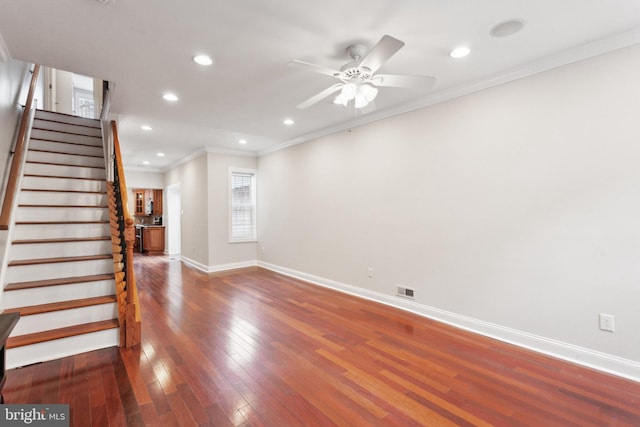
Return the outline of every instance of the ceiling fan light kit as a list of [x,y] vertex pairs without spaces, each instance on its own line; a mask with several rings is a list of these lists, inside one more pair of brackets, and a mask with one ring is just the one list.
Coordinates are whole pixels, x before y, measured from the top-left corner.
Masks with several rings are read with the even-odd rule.
[[352,61],[346,64],[339,70],[330,69],[325,67],[296,60],[290,62],[290,65],[333,77],[341,81],[315,95],[298,105],[297,108],[304,109],[339,91],[333,102],[337,104],[347,106],[352,100],[355,108],[364,108],[378,96],[378,87],[386,87],[407,88],[427,90],[431,88],[435,82],[435,77],[429,76],[394,75],[375,74],[382,65],[404,46],[405,43],[386,34],[368,53],[364,54],[365,48],[361,45],[350,45],[346,50]]

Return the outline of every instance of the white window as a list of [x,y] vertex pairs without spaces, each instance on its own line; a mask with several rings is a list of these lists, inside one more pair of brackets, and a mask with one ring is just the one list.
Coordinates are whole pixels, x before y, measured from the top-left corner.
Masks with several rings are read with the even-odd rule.
[[256,174],[255,170],[230,168],[229,172],[230,182],[230,242],[256,241],[257,237],[256,214]]

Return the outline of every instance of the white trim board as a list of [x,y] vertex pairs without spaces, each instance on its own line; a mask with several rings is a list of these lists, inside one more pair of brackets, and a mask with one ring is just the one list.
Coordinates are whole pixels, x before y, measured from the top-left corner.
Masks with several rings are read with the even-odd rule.
[[223,271],[242,268],[250,267],[254,267],[258,265],[258,260],[253,260],[233,263],[213,265],[214,266],[208,266],[184,256],[181,256],[181,261],[188,265],[206,273],[210,273]]
[[391,296],[346,284],[262,261],[258,261],[258,266],[307,282],[401,309],[472,332],[557,358],[635,381],[640,382],[640,363],[635,361],[626,359],[521,331],[494,324],[462,315],[421,304],[399,297]]

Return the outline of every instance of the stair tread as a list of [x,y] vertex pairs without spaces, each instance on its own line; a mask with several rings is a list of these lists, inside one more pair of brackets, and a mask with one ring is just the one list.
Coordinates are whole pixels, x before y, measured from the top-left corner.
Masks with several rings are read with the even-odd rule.
[[68,193],[91,194],[97,194],[106,195],[106,191],[93,191],[79,190],[57,189],[42,189],[26,188],[22,188],[21,191],[36,192],[43,192]]
[[80,165],[64,163],[51,162],[47,162],[37,161],[27,160],[26,163],[35,164],[51,165],[58,166],[74,167],[83,168],[101,169],[105,169],[105,167],[103,166],[96,166]]
[[[86,147],[103,148],[102,144],[97,144],[77,142],[76,141],[72,142],[70,141],[58,140],[49,138],[45,138],[36,136],[31,136],[29,141],[37,141],[50,142],[62,144],[67,144],[81,146]],[[46,129],[40,129],[43,130],[48,130]]]
[[58,302],[28,306],[9,308],[5,309],[4,313],[18,312],[22,316],[27,316],[32,315],[72,309],[104,304],[109,304],[117,302],[115,295],[105,295],[107,296],[102,296],[79,299],[62,301]]
[[[54,129],[39,127],[35,122],[32,130],[37,130],[49,132],[53,132],[63,134],[93,138],[98,138],[102,139],[102,135],[93,135],[86,133],[72,132],[68,130]],[[76,126],[88,128],[92,128],[89,126],[85,126],[71,123],[61,122],[54,122],[62,124],[66,126]],[[42,118],[38,120],[43,120]],[[96,129],[98,128],[93,128]]]
[[104,330],[118,328],[119,324],[118,319],[110,319],[101,321],[83,324],[62,328],[11,337],[7,339],[6,348],[9,349],[58,339],[96,332]]
[[9,262],[8,267],[16,266],[20,266],[40,264],[60,263],[65,262],[86,261],[106,259],[112,258],[113,256],[111,253],[107,254],[84,256],[65,257],[51,258],[28,259],[26,260],[16,260]]
[[[87,125],[87,127],[92,127],[101,128],[100,121],[99,119],[95,119],[83,117],[78,116],[54,111],[50,111],[41,109],[37,109],[35,113],[35,120],[55,121],[42,116],[50,115],[54,115],[62,118],[66,118],[75,120],[79,119],[94,126]],[[64,121],[59,121],[57,122],[68,124],[74,124]]]
[[104,156],[102,155],[96,155],[86,154],[76,153],[66,152],[51,150],[38,149],[34,148],[29,148],[30,153],[31,152],[37,152],[55,154],[68,155],[84,157],[99,158],[104,158]]
[[81,276],[77,276],[62,278],[51,279],[22,282],[16,282],[7,284],[4,291],[14,291],[18,290],[42,287],[62,285],[107,280],[113,280],[116,276],[112,273],[108,274],[104,274]]
[[16,240],[12,241],[12,244],[35,244],[58,243],[69,243],[73,242],[96,241],[102,241],[111,240],[111,236],[98,236],[94,237],[89,237],[67,238],[62,238],[40,239]]
[[55,175],[37,174],[33,174],[25,173],[24,176],[27,177],[49,178],[58,179],[67,179],[80,180],[101,181],[105,181],[105,178],[93,178],[83,177],[63,176]]
[[72,205],[62,204],[64,205],[58,204],[19,204],[18,207],[39,208],[98,208],[105,209],[109,207],[108,205]]
[[63,225],[82,224],[109,224],[109,220],[98,220],[96,221],[16,221],[15,225],[60,225],[65,224]]

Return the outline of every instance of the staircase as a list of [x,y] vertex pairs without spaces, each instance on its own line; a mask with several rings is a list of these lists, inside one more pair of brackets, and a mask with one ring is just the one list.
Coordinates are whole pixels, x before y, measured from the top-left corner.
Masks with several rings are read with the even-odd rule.
[[108,203],[106,191],[104,154],[99,121],[37,110],[30,138],[18,197],[18,205],[14,213],[15,223],[11,234],[4,290],[0,303],[4,312],[19,312],[21,317],[7,342],[6,368],[22,366],[106,347],[118,345],[119,333]]

